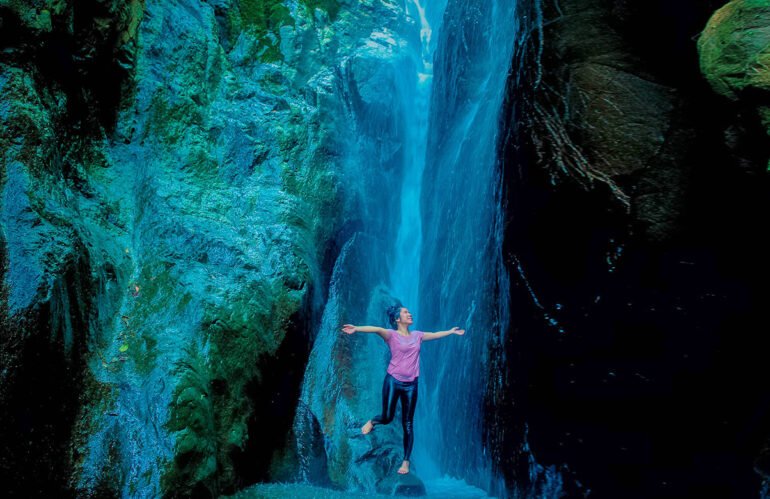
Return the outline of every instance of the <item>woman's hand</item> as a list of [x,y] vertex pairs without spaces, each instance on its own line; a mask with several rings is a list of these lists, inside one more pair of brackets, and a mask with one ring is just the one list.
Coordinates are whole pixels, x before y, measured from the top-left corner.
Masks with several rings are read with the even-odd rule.
[[465,334],[465,330],[464,329],[460,329],[457,327],[453,327],[453,328],[449,330],[454,334],[460,335],[464,335]]
[[346,324],[340,329],[344,332],[348,334],[353,334],[355,331],[356,333],[356,326],[350,324]]

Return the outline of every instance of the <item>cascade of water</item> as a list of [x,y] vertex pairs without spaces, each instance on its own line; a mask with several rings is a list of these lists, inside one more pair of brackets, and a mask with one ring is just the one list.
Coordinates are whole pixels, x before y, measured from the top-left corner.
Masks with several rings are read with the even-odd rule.
[[[422,217],[420,204],[423,175],[425,164],[430,96],[433,77],[432,61],[435,44],[431,44],[433,29],[428,20],[426,8],[421,5],[419,0],[414,0],[413,4],[407,4],[407,14],[420,22],[420,52],[414,58],[417,71],[415,75],[413,67],[403,66],[398,78],[398,94],[403,103],[403,108],[412,110],[404,125],[403,170],[400,197],[400,220],[392,262],[389,283],[393,292],[411,311],[416,321],[419,316],[419,283],[422,236]],[[430,8],[439,8],[443,6],[435,5]]]
[[[410,91],[403,91],[401,95],[406,99],[405,108],[413,110],[407,125],[403,180],[401,191],[401,216],[390,276],[390,286],[394,293],[411,312],[414,320],[413,330],[430,328],[429,324],[421,319],[420,303],[423,290],[420,283],[423,235],[421,199],[425,168],[430,110],[431,91],[433,84],[433,58],[438,43],[432,20],[440,24],[447,2],[422,3],[418,0],[406,11],[419,21],[421,43],[416,84],[412,73],[404,75],[410,86]],[[420,473],[423,478],[438,475],[439,463],[426,453],[424,445],[416,438],[412,461],[419,462]],[[420,387],[423,393],[433,384],[422,382]],[[418,399],[425,396],[419,393]],[[421,404],[417,403],[418,412]],[[415,428],[419,425],[415,420]]]
[[[484,490],[501,490],[500,480],[493,473],[490,453],[483,446],[483,403],[488,383],[500,382],[489,372],[488,343],[507,329],[508,278],[501,258],[503,220],[502,221],[501,178],[496,156],[500,111],[517,36],[516,1],[410,0],[404,6],[404,13],[419,35],[413,43],[400,44],[395,38],[388,45],[400,50],[373,72],[379,75],[378,94],[366,93],[363,102],[350,104],[360,147],[349,156],[353,181],[368,185],[357,161],[389,166],[371,169],[372,176],[385,179],[378,187],[381,190],[361,200],[365,205],[359,208],[366,218],[363,231],[385,246],[351,253],[364,256],[346,259],[345,273],[376,278],[381,268],[385,295],[395,297],[411,310],[418,330],[437,331],[457,326],[467,331],[465,336],[450,336],[422,344],[421,382],[415,419],[415,445],[412,454],[413,471],[425,481],[429,494],[454,490],[481,497]],[[315,390],[338,377],[320,364],[327,363],[336,374],[341,368],[331,362],[336,340],[323,331],[335,325],[324,326],[311,359],[318,359],[305,381],[315,383]],[[340,395],[312,396],[304,389],[303,400],[319,420],[324,413],[330,422],[330,405],[337,414],[334,424],[321,422],[328,443],[329,435],[345,429]],[[379,387],[372,384],[380,365],[355,368],[357,379],[352,384],[362,386],[355,404],[350,404],[352,414],[376,409]],[[367,318],[378,315],[370,312],[381,306],[376,292],[369,300]],[[353,311],[351,299],[334,296],[335,306]],[[382,350],[374,337],[361,344],[375,355]],[[342,68],[346,81],[355,81],[356,64]],[[349,488],[360,488],[349,469],[331,473],[345,473]],[[358,366],[365,356],[358,349],[349,365]],[[326,457],[333,457],[341,451],[332,442]],[[360,291],[375,288],[377,283],[367,281]],[[368,216],[389,219],[369,224]],[[391,228],[387,234],[380,234],[374,228]],[[368,450],[353,448],[353,456]],[[397,177],[385,179],[383,170]],[[395,420],[400,435],[400,415]]]
[[487,345],[491,337],[506,328],[507,280],[500,253],[503,225],[500,221],[500,181],[496,161],[497,136],[507,74],[515,44],[516,22],[514,2],[472,2],[460,0],[448,3],[434,61],[434,77],[421,204],[423,208],[423,237],[420,282],[420,324],[428,330],[447,329],[457,326],[466,330],[466,336],[451,336],[423,346],[421,374],[425,381],[421,400],[417,407],[415,460],[430,462],[434,465],[423,469],[423,478],[430,480],[453,477],[491,491],[495,480],[489,456],[482,445],[483,399],[489,377]]

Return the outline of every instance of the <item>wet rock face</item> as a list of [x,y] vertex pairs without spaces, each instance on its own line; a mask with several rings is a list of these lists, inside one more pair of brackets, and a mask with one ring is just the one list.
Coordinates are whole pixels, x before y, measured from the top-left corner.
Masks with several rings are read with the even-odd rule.
[[2,458],[0,472],[13,493],[39,492],[48,495],[217,495],[269,476],[268,464],[289,430],[321,300],[336,250],[332,242],[345,215],[339,204],[341,170],[336,153],[350,132],[333,67],[386,17],[389,8],[362,1],[343,11],[335,1],[261,2],[223,0],[214,2],[0,2],[0,112],[2,169],[2,287],[0,399]]
[[[699,29],[690,18],[699,9],[689,4],[678,9],[655,4],[645,7],[629,2],[594,0],[560,2],[558,7],[544,1],[542,66],[527,69],[538,74],[544,84],[539,85],[531,114],[535,124],[532,131],[538,156],[554,178],[570,178],[586,187],[608,188],[621,209],[628,211],[635,230],[648,239],[663,240],[674,236],[683,214],[682,198],[686,195],[688,162],[684,161],[687,149],[693,147],[694,126],[685,89],[692,86],[692,61],[692,47],[679,47],[681,33]],[[658,34],[652,38],[645,27],[657,25],[658,32],[668,30],[665,43]]]
[[141,10],[139,2],[0,2],[0,112],[2,171],[2,235],[0,239],[3,285],[0,325],[0,410],[2,451],[0,480],[11,495],[68,495],[71,491],[70,480],[79,457],[72,450],[73,436],[86,391],[95,385],[86,365],[94,339],[91,330],[94,320],[117,312],[115,283],[126,272],[122,260],[106,254],[102,241],[118,240],[121,224],[109,203],[95,197],[84,163],[97,168],[106,164],[103,151],[92,147],[92,132],[102,126],[108,128],[114,123],[121,98],[130,89],[131,61]]
[[[602,497],[641,496],[690,496],[716,491],[723,495],[757,495],[762,479],[752,468],[770,428],[752,415],[767,411],[762,404],[769,390],[762,377],[766,339],[750,335],[751,322],[763,321],[762,305],[770,296],[761,276],[769,270],[764,255],[770,249],[757,232],[770,198],[762,129],[743,99],[757,98],[757,90],[738,89],[729,70],[703,78],[696,39],[722,2],[632,2],[626,1],[543,2],[543,27],[534,31],[526,51],[514,62],[524,64],[523,83],[511,82],[509,134],[518,138],[503,146],[511,221],[504,248],[512,278],[510,343],[504,346],[507,358],[519,359],[506,367],[508,394],[521,410],[500,409],[513,423],[497,441],[512,484],[533,470],[509,458],[519,452],[517,433],[526,439],[536,461],[560,473],[570,494]],[[716,77],[740,99],[735,104],[711,90]],[[535,468],[533,488],[546,488],[547,470]],[[706,28],[709,46],[726,48]],[[744,386],[754,395],[739,396],[734,387]],[[537,20],[537,9],[521,12]],[[508,407],[499,398],[494,407]]]

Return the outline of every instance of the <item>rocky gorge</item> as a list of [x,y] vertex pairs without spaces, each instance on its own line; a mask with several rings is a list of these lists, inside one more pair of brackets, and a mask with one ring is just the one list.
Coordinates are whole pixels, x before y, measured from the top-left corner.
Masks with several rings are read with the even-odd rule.
[[[10,497],[284,497],[265,483],[298,484],[285,497],[311,497],[317,493],[374,495],[414,489],[435,497],[767,497],[770,472],[770,387],[766,387],[763,325],[768,245],[761,223],[769,201],[770,7],[766,1],[478,0],[173,0],[0,0],[0,151],[2,155],[0,242],[0,484]],[[378,410],[387,351],[375,334],[340,335],[342,323],[386,325],[385,308],[398,302],[410,307],[420,331],[465,327],[467,334],[424,344],[412,473],[399,478],[401,419],[365,438],[359,427]]]

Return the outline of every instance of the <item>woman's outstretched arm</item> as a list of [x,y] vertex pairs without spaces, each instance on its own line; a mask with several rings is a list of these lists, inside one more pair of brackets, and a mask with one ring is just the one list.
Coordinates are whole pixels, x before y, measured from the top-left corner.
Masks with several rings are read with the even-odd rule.
[[452,334],[463,335],[466,331],[457,327],[453,327],[452,329],[444,331],[435,332],[424,332],[423,340],[421,341],[426,341],[438,339]]
[[380,336],[385,340],[387,340],[389,332],[384,328],[373,326],[355,326],[350,324],[346,324],[340,329],[344,332],[348,334],[352,334],[355,332],[376,333]]

